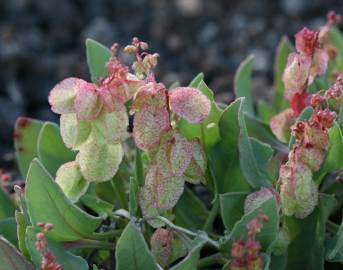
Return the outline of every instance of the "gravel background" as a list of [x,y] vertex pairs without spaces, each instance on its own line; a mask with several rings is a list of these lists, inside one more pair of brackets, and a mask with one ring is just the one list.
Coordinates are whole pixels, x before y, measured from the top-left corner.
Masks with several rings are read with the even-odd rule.
[[17,116],[26,115],[45,120],[57,120],[56,116],[51,113],[47,103],[48,92],[57,82],[68,76],[89,77],[86,63],[84,43],[85,38],[90,37],[110,46],[114,41],[124,44],[128,44],[134,35],[150,43],[152,51],[160,52],[161,58],[158,70],[158,78],[168,85],[177,79],[185,85],[200,71],[205,72],[206,80],[216,93],[219,100],[226,101],[232,100],[232,79],[238,64],[250,53],[254,53],[256,57],[254,72],[254,90],[257,97],[267,97],[271,90],[274,51],[282,35],[286,34],[293,39],[293,34],[303,26],[316,27],[324,23],[327,10],[334,9],[343,15],[343,1],[335,0],[287,0],[273,1],[261,0],[257,1],[247,0],[234,1],[222,0],[88,0],[0,0],[0,167],[9,167],[12,163],[12,127]]

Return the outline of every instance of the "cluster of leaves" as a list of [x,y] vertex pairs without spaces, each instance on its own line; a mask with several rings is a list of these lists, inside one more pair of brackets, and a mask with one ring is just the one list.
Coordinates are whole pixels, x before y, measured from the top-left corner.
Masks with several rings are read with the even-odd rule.
[[252,96],[252,74],[253,56],[249,56],[241,65],[236,73],[234,89],[237,99],[228,105],[215,103],[212,92],[204,81],[204,75],[200,74],[186,87],[181,87],[176,83],[169,87],[156,81],[153,71],[159,55],[147,53],[148,45],[136,38],[123,50],[134,59],[131,69],[120,61],[116,43],[110,50],[93,40],[86,40],[87,57],[92,83],[76,78],[67,78],[55,86],[48,97],[53,112],[60,114],[60,125],[27,118],[18,118],[14,138],[19,169],[25,181],[25,188],[15,185],[11,194],[11,181],[6,180],[7,191],[0,189],[0,259],[1,269],[81,270],[86,269],[170,269],[177,270],[210,269],[260,270],[265,269],[324,269],[324,263],[343,263],[343,223],[335,224],[341,220],[343,160],[343,36],[334,25],[341,18],[330,12],[326,26],[314,31],[305,28],[296,35],[295,49],[286,37],[282,39],[277,51],[275,66],[275,94],[270,104],[260,101],[255,108]]

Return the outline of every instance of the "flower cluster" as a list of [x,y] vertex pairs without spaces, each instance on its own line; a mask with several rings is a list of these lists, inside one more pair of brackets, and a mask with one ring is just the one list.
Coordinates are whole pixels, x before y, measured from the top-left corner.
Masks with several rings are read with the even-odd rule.
[[46,233],[52,229],[53,225],[49,223],[40,223],[37,225],[41,228],[41,232],[37,233],[36,238],[36,246],[37,250],[41,253],[42,257],[41,265],[40,269],[43,270],[63,270],[63,267],[58,263],[56,258],[49,249],[48,247],[48,243],[46,239]]
[[[118,44],[112,46],[112,55],[107,64],[107,75],[101,78],[95,83],[89,83],[83,80],[75,78],[66,79],[54,87],[49,97],[49,101],[54,112],[61,114],[60,123],[62,137],[65,145],[73,150],[79,151],[75,160],[61,166],[56,175],[56,181],[71,200],[76,201],[86,192],[89,182],[98,182],[110,180],[117,172],[124,154],[122,145],[129,136],[128,130],[128,118],[127,107],[129,107],[129,114],[134,115],[133,128],[133,137],[137,147],[149,154],[151,161],[146,177],[145,185],[141,193],[142,205],[148,204],[157,209],[171,209],[183,192],[184,181],[198,183],[203,180],[206,167],[206,161],[204,152],[198,140],[189,141],[180,134],[172,124],[183,118],[192,123],[199,123],[206,119],[211,109],[211,103],[208,98],[197,89],[190,87],[178,87],[168,91],[164,84],[157,82],[152,71],[157,64],[158,54],[150,54],[146,52],[148,44],[134,37],[132,44],[125,47],[124,52],[135,55],[136,60],[132,64],[132,74],[129,67],[124,64],[117,58]],[[148,213],[147,207],[143,206],[144,212]],[[130,100],[132,105],[127,105]]]
[[308,121],[298,121],[291,127],[292,134],[296,140],[289,155],[287,163],[281,166],[279,179],[280,185],[280,192],[283,211],[285,215],[294,215],[299,218],[303,218],[309,215],[317,204],[318,198],[318,193],[317,188],[312,178],[312,173],[319,170],[325,158],[325,151],[329,143],[329,136],[328,131],[333,125],[336,116],[336,112],[330,110],[329,105],[331,100],[335,101],[339,100],[342,95],[343,85],[343,80],[339,77],[334,85],[321,95],[320,92],[312,95],[310,103],[314,110],[312,115]]
[[334,58],[336,54],[332,52],[336,49],[328,42],[328,35],[331,27],[335,24],[341,22],[341,17],[331,10],[328,15],[327,23],[319,29],[313,31],[305,27],[295,35],[295,45],[297,52],[291,53],[288,57],[288,61],[283,76],[283,80],[285,87],[285,98],[290,100],[290,108],[274,116],[271,120],[270,126],[273,132],[278,139],[283,142],[288,142],[290,135],[289,129],[294,123],[296,118],[302,111],[306,107],[310,105],[311,96],[308,92],[307,89],[314,81],[316,77],[322,75],[326,72],[330,58]]
[[231,251],[231,270],[245,270],[247,269],[260,270],[264,269],[263,264],[264,266],[263,260],[261,256],[261,246],[258,240],[256,240],[256,236],[261,230],[263,226],[263,222],[267,222],[269,217],[261,212],[257,217],[253,219],[246,225],[247,233],[247,240],[240,239],[234,240],[232,244]]

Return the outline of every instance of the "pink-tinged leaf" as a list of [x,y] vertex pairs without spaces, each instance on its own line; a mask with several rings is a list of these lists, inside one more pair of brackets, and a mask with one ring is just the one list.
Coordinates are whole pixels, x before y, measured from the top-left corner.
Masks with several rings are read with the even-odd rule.
[[93,123],[94,128],[93,132],[97,140],[103,143],[113,144],[120,143],[126,140],[129,136],[127,130],[129,122],[128,117],[125,106],[122,106],[122,111],[116,111],[109,113],[105,111],[102,111],[97,119]]
[[291,53],[288,57],[288,61],[283,76],[283,81],[285,85],[285,98],[290,100],[294,94],[301,92],[306,86],[310,72],[311,62],[312,62],[311,57],[305,55],[301,55],[296,53]]
[[170,109],[178,115],[192,123],[199,123],[207,118],[211,109],[211,102],[202,92],[195,88],[189,87],[177,87],[169,92],[169,101]]
[[140,87],[137,92],[134,98],[133,103],[131,107],[131,112],[135,112],[145,108],[143,107],[148,107],[152,106],[160,108],[165,107],[167,101],[166,94],[166,89],[164,85],[160,83],[150,82]]
[[144,214],[145,210],[142,206],[149,205],[154,208],[160,210],[168,210],[174,207],[182,194],[184,190],[184,177],[165,177],[160,173],[156,164],[152,164],[149,169],[146,176],[145,180],[145,184],[141,191],[140,196],[140,201],[143,202],[141,205]]
[[326,49],[316,49],[313,56],[312,61],[312,63],[310,71],[309,84],[311,84],[317,76],[319,76],[323,75],[326,71],[328,66],[329,61],[329,57],[328,53]]
[[288,143],[291,133],[291,126],[294,124],[295,120],[292,109],[286,109],[272,118],[270,122],[270,127],[273,133],[281,142]]
[[156,156],[157,164],[158,168],[162,175],[167,176],[165,177],[172,176],[182,176],[188,167],[192,158],[192,143],[185,138],[181,134],[175,133],[173,137],[168,141],[161,145],[158,152]]
[[91,132],[91,126],[90,122],[83,121],[79,121],[74,113],[69,113],[71,114],[62,114],[60,118],[60,129],[62,138],[64,143],[67,147],[72,149],[74,150],[78,150],[81,145],[86,142]]
[[81,196],[85,194],[88,188],[89,184],[83,177],[80,171],[79,165],[76,161],[72,161],[64,164],[59,168],[56,174],[56,182],[61,188],[67,197],[73,202],[77,202]]
[[110,180],[117,172],[118,170],[124,154],[123,149],[121,144],[99,144],[94,140],[90,140],[81,147],[77,159],[79,163],[82,174],[87,181],[102,182]]
[[293,150],[292,154],[296,160],[302,162],[308,166],[311,170],[315,172],[319,170],[324,160],[325,156],[325,152],[322,150],[318,148],[311,145],[307,146],[300,146],[294,149]]
[[49,95],[49,103],[51,106],[52,111],[59,114],[70,113],[74,112],[74,101],[77,94],[79,90],[83,88],[87,83],[87,82],[81,79],[75,78],[67,78],[56,85],[51,91]]
[[78,90],[75,100],[75,111],[78,119],[87,121],[88,120],[92,120],[96,119],[102,108],[102,101],[100,97],[99,93],[96,88],[96,85],[89,83],[88,83]]
[[169,114],[166,108],[149,107],[136,113],[134,119],[134,123],[133,134],[136,144],[140,149],[145,150],[151,150],[159,146],[160,140],[163,133],[167,131],[170,127],[169,118]]
[[185,178],[185,181],[195,184],[204,183],[205,185],[206,181],[205,174],[207,166],[207,160],[205,152],[202,145],[200,144],[199,140],[195,139],[193,140],[192,141],[192,158],[190,163],[187,169],[184,174]]
[[250,212],[255,209],[259,208],[264,202],[274,197],[278,203],[280,201],[279,196],[277,192],[270,188],[261,188],[260,190],[252,193],[247,196],[244,203],[244,213],[246,214]]

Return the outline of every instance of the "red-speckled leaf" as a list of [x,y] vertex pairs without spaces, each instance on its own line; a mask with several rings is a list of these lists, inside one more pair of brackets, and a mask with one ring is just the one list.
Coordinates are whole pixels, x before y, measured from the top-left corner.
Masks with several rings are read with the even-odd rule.
[[159,108],[151,106],[140,111],[135,114],[134,123],[133,133],[136,144],[140,149],[145,150],[150,150],[157,147],[159,144],[162,133],[169,129],[170,126],[169,121],[169,114],[166,108]]
[[192,158],[190,163],[187,169],[184,174],[186,176],[185,180],[188,182],[195,184],[199,184],[200,182],[205,183],[206,181],[205,174],[207,166],[207,161],[205,152],[202,145],[200,143],[198,139],[193,139],[192,142]]
[[169,101],[170,109],[181,117],[186,119],[191,123],[199,123],[208,117],[209,113],[211,109],[211,102],[202,92],[195,88],[189,87],[177,87],[169,92]]
[[95,140],[91,140],[84,144],[81,148],[77,158],[80,165],[81,172],[84,177],[87,181],[103,182],[109,180],[117,173],[118,169],[123,157],[123,149],[121,144],[98,144]]
[[192,143],[185,138],[181,135],[176,132],[171,140],[161,145],[156,157],[157,163],[158,168],[162,175],[166,177],[171,176],[182,176],[188,167],[192,158]]
[[68,113],[74,112],[74,104],[75,98],[78,92],[87,82],[81,79],[75,78],[67,78],[62,81],[55,86],[51,91],[49,95],[49,103],[51,106],[52,111],[59,114]]
[[79,121],[74,113],[70,113],[72,114],[65,114],[61,115],[60,120],[60,130],[63,141],[66,146],[74,150],[78,150],[81,145],[87,140],[91,132],[91,126],[90,122],[84,121]]
[[112,144],[119,143],[124,141],[128,138],[128,134],[127,129],[129,122],[128,117],[125,106],[122,106],[122,110],[110,113],[103,111],[95,121],[93,126],[95,130],[93,130],[97,140],[104,143]]
[[102,108],[102,100],[97,90],[95,85],[90,83],[86,83],[83,87],[78,90],[75,100],[75,111],[78,119],[81,120],[92,120],[96,119]]
[[31,162],[34,158],[38,156],[37,149],[37,143],[39,134],[42,127],[44,123],[40,121],[29,118],[23,117],[19,117],[17,120],[15,125],[14,138],[15,149],[16,157],[22,177],[25,179]]
[[167,101],[166,89],[164,85],[160,83],[151,82],[139,88],[139,89],[135,96],[133,103],[131,107],[131,111],[138,111],[147,106],[155,106],[161,108],[165,106]]

